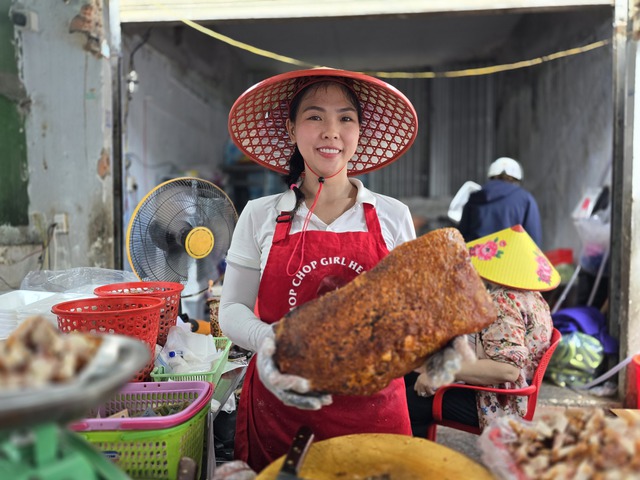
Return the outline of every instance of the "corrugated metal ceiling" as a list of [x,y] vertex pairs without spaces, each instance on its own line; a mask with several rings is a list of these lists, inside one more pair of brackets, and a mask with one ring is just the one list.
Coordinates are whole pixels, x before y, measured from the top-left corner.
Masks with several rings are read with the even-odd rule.
[[570,8],[586,6],[613,5],[613,1],[593,0],[566,0],[562,1],[546,0],[503,0],[499,2],[488,0],[392,0],[324,0],[320,2],[313,0],[194,0],[187,1],[172,0],[119,0],[121,22],[125,23],[175,21],[185,18],[196,21],[211,20],[263,19],[272,18],[333,17],[430,13],[497,11]]

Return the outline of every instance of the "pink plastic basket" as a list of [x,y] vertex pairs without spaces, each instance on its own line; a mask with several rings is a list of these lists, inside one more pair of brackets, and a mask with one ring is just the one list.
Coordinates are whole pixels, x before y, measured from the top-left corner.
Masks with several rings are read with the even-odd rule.
[[[88,418],[71,425],[72,429],[78,431],[119,430],[134,430],[167,429],[180,424],[191,418],[205,406],[213,394],[213,386],[210,382],[198,381],[191,382],[145,382],[129,383],[117,394],[104,404],[90,412],[89,417],[102,417],[100,418]],[[130,415],[139,415],[143,413],[150,407],[179,404],[185,401],[191,401],[190,405],[182,411],[172,415],[153,417],[103,418],[127,409]]]
[[94,294],[100,297],[111,296],[122,296],[141,295],[165,299],[165,304],[160,314],[159,330],[157,339],[157,343],[162,346],[165,345],[168,333],[171,327],[176,325],[176,321],[180,305],[181,293],[185,287],[182,284],[174,282],[130,282],[111,284],[98,287],[94,289]]
[[184,457],[192,458],[200,468],[204,449],[205,426],[210,401],[214,388],[209,382],[168,382],[162,383],[148,382],[146,383],[130,383],[117,394],[90,414],[92,416],[112,415],[126,409],[130,415],[140,415],[149,408],[180,404],[190,402],[190,406],[175,414],[157,417],[113,418],[89,418],[73,424],[69,427],[90,442],[130,477],[134,479],[150,479],[173,480],[178,476],[179,461]]

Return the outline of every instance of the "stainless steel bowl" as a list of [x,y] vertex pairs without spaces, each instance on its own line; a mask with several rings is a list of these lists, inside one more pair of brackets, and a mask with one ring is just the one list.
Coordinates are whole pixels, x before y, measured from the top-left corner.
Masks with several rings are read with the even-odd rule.
[[146,344],[134,338],[128,336],[108,334],[101,335],[102,341],[93,359],[80,373],[75,379],[68,382],[39,387],[0,391],[0,430],[21,428],[44,423],[52,423],[65,424],[84,417],[90,409],[107,400],[129,381],[133,378],[136,372],[145,366],[150,359],[150,353]]

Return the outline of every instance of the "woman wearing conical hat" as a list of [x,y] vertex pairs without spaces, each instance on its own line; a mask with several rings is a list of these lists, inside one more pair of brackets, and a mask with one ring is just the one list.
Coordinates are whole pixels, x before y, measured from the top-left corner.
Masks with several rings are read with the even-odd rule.
[[[467,243],[473,265],[489,287],[498,315],[495,322],[480,332],[470,337],[478,359],[474,362],[463,362],[462,367],[455,375],[456,381],[476,385],[513,389],[528,386],[541,358],[550,344],[553,325],[549,307],[540,292],[556,288],[560,282],[560,275],[522,227],[517,225]],[[490,392],[477,392],[465,389],[451,389],[443,396],[443,418],[470,425],[484,427],[495,417],[510,414],[523,416],[527,409],[527,397],[509,397],[505,400]],[[407,396],[413,432],[415,436],[426,436],[427,427],[432,421],[433,388],[429,385],[429,379],[425,374],[412,373],[405,376]]]
[[[353,176],[379,169],[398,159],[413,144],[417,131],[417,116],[409,100],[395,88],[373,77],[341,70],[315,69],[290,72],[270,78],[249,89],[236,101],[229,114],[229,131],[235,144],[254,161],[285,176],[287,192],[250,201],[240,216],[229,251],[220,311],[220,323],[223,331],[236,345],[257,352],[248,366],[237,415],[235,455],[258,471],[286,452],[300,425],[311,426],[317,440],[354,433],[382,433],[411,434],[402,377],[395,380],[385,389],[371,396],[305,396],[309,382],[299,377],[285,376],[265,365],[275,349],[273,326],[290,310],[350,281],[362,272],[370,269],[399,244],[415,238],[415,231],[408,207],[395,199],[372,192]],[[331,319],[326,320],[329,333]]]

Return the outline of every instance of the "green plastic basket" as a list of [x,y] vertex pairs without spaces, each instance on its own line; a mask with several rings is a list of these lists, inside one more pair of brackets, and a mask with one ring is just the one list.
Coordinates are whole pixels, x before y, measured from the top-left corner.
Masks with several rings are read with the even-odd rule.
[[132,478],[137,479],[158,479],[175,480],[177,476],[179,463],[182,457],[188,457],[194,460],[197,465],[201,465],[204,446],[205,424],[208,408],[203,408],[189,420],[183,424],[171,428],[160,430],[134,431],[112,431],[76,432],[103,452],[105,456],[114,462]]
[[177,382],[163,383],[131,383],[98,410],[105,415],[112,415],[123,408],[127,408],[130,414],[140,414],[150,407],[167,406],[188,402],[192,402],[190,406],[178,413],[163,417],[91,418],[70,425],[71,429],[91,443],[130,477],[134,479],[149,479],[176,480],[180,461],[184,456],[193,459],[200,468],[202,461],[206,423],[213,387],[206,382]]
[[225,367],[227,361],[230,348],[232,344],[231,340],[226,337],[214,337],[217,350],[223,350],[222,356],[215,360],[210,371],[193,373],[163,373],[162,367],[156,368],[151,372],[151,378],[155,381],[166,381],[170,380],[175,381],[205,381],[217,385]]

